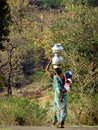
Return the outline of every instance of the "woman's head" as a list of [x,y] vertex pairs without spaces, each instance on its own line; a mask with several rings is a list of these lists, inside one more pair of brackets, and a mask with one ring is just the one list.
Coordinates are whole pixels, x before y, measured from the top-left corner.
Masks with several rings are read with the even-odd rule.
[[62,72],[61,68],[57,68],[55,69],[56,73],[56,74],[60,75]]

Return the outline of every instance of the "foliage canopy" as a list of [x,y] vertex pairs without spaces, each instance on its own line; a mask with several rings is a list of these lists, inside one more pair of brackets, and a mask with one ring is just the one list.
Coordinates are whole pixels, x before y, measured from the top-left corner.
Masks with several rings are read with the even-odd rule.
[[11,14],[9,4],[8,5],[7,0],[0,0],[0,48],[1,50],[4,49],[2,42],[9,39],[6,37],[9,35],[10,31],[9,25],[12,23],[11,18]]

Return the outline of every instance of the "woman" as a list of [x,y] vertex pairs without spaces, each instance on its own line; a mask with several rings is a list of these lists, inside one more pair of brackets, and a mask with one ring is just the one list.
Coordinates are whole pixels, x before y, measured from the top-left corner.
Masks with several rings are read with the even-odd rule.
[[[62,71],[60,68],[56,68],[55,70],[56,72],[55,76],[54,74],[50,72],[49,68],[52,62],[52,61],[51,59],[46,67],[46,71],[47,73],[53,80],[55,92],[54,93],[54,110],[53,108],[54,113],[54,117],[53,124],[56,124],[57,122],[57,127],[62,128],[63,126],[62,125],[62,121],[66,120],[65,119],[65,115],[66,116],[64,112],[65,112],[65,107],[63,102],[63,105],[61,100],[60,102],[60,91],[61,91],[63,86],[64,86],[65,79],[63,75],[62,74],[61,75]],[[65,98],[64,93],[62,97]]]

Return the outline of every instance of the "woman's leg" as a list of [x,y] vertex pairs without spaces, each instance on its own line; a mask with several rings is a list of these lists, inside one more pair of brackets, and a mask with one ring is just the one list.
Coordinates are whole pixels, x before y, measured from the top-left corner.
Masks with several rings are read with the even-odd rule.
[[57,127],[60,128],[64,128],[64,123],[66,119],[67,115],[67,107],[66,103],[61,103],[60,105],[60,109],[57,115],[58,119],[58,122]]
[[57,126],[57,128],[61,128],[61,125],[62,118],[61,114],[62,116],[61,111],[62,113],[61,109],[62,107],[60,102],[60,109],[58,109],[57,114],[58,121]]
[[62,117],[61,125],[64,126],[64,123],[66,119],[67,115],[67,104],[64,104],[64,105],[61,110],[61,119]]
[[57,114],[58,113],[54,112],[53,119],[53,125],[54,125],[58,122],[57,118]]
[[54,105],[53,114],[53,122],[54,126],[58,121],[57,116],[57,105],[54,101]]

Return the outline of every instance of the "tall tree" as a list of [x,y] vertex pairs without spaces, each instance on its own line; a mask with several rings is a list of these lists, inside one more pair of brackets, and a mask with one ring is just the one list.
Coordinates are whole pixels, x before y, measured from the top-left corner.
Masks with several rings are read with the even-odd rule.
[[11,24],[12,20],[11,19],[11,15],[10,8],[7,2],[7,0],[0,0],[0,50],[3,50],[4,49],[3,42],[3,41],[7,41],[5,40],[9,41],[8,40],[7,36],[9,35],[10,31],[9,25]]

